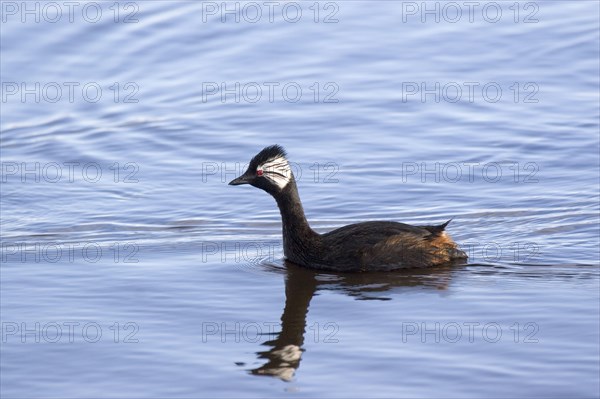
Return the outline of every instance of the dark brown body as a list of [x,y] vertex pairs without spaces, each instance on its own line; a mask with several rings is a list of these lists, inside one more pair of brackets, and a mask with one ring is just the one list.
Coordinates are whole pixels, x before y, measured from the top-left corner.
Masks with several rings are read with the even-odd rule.
[[305,216],[298,194],[294,178],[281,192],[273,195],[277,202],[282,216],[284,249],[285,257],[295,263],[313,269],[337,271],[383,271],[407,268],[431,267],[463,260],[467,257],[444,231],[447,223],[437,226],[414,226],[401,223],[385,221],[373,221],[348,225],[324,234],[319,234],[310,228]]

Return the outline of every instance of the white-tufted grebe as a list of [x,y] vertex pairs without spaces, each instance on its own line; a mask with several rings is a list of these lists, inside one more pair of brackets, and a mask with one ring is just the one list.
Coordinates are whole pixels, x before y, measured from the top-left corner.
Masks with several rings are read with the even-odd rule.
[[444,231],[450,221],[436,226],[416,226],[390,221],[372,221],[348,225],[321,235],[312,229],[307,222],[299,196],[295,180],[290,168],[285,151],[281,146],[274,145],[265,148],[253,157],[246,172],[228,184],[233,185],[249,184],[265,191],[274,197],[278,205],[282,219],[284,254],[289,261],[311,269],[348,272],[365,271],[385,271],[398,269],[430,267],[464,260],[468,257]]

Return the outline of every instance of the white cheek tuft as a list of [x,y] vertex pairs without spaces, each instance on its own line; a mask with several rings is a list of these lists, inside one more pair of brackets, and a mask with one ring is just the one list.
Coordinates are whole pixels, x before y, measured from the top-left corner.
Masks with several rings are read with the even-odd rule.
[[258,166],[257,170],[263,170],[263,177],[267,178],[281,189],[282,189],[290,182],[291,178],[291,170],[288,163],[287,158],[280,156],[269,160],[263,164]]

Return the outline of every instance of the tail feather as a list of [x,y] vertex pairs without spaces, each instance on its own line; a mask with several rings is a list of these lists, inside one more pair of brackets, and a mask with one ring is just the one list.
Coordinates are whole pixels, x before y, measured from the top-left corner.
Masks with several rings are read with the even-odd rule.
[[441,235],[439,234],[443,233],[448,224],[453,220],[451,219],[440,225],[430,226],[422,226],[427,230],[434,236]]
[[452,217],[451,219],[450,219],[444,223],[438,226],[443,231],[446,227],[453,219]]
[[446,226],[453,220],[451,219],[442,224],[434,226],[422,226],[431,233],[427,238],[436,250],[435,249],[436,256],[438,256],[441,263],[464,260],[468,258],[467,254],[458,247],[458,246],[451,238],[448,234],[444,232]]

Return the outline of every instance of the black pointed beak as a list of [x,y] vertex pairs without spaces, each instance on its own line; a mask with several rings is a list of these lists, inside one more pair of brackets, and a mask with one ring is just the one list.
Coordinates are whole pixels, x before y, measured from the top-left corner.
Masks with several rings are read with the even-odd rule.
[[244,174],[233,180],[229,182],[229,185],[235,185],[250,184],[252,177],[248,175]]

